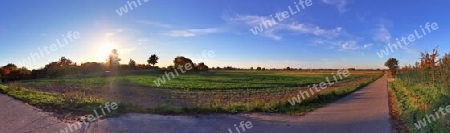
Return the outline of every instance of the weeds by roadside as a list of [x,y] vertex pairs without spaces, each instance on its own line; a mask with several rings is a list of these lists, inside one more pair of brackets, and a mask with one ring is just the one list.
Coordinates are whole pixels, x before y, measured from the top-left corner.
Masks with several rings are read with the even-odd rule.
[[[3,93],[13,97],[13,98],[17,99],[41,109],[47,112],[54,112],[56,116],[60,119],[76,120],[80,116],[85,115],[90,113],[104,103],[102,100],[91,97],[86,97],[74,94],[74,95],[69,94],[65,95],[54,93],[46,92],[42,92],[21,87],[20,85],[16,84],[12,84],[9,86],[0,85],[0,93]],[[113,112],[108,115],[114,115],[118,114],[118,112]]]

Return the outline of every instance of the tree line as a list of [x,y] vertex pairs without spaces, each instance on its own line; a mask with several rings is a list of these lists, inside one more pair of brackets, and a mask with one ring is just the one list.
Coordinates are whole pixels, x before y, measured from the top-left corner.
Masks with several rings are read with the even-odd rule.
[[30,70],[25,67],[19,67],[12,63],[8,63],[7,65],[0,67],[0,78],[2,82],[21,80],[33,79],[42,78],[53,78],[71,75],[82,74],[92,74],[110,72],[116,72],[125,70],[170,70],[174,69],[174,66],[183,65],[189,62],[193,67],[192,71],[208,71],[209,67],[203,62],[197,63],[193,63],[191,59],[181,56],[176,57],[173,62],[173,65],[166,67],[161,68],[155,65],[158,63],[159,58],[156,54],[152,54],[147,60],[147,64],[138,64],[132,59],[129,60],[128,64],[120,64],[121,59],[119,57],[117,49],[113,49],[108,57],[105,62],[87,62],[79,64],[79,65],[68,58],[63,56],[57,61],[51,62],[47,64],[42,68],[38,69]]
[[424,51],[426,52],[421,52],[420,56],[420,60],[413,65],[408,65],[401,67],[399,66],[399,62],[396,58],[392,58],[388,59],[385,64],[389,69],[393,77],[397,77],[403,79],[407,82],[412,84],[417,83],[425,83],[429,85],[435,86],[442,85],[448,85],[450,77],[450,53],[445,54],[439,58],[439,53],[436,47],[432,52]]

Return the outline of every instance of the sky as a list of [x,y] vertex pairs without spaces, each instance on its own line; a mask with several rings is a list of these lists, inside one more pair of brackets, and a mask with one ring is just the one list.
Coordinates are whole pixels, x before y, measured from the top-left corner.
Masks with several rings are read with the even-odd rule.
[[[176,56],[185,56],[192,59],[195,63],[202,62],[211,67],[233,66],[243,68],[257,67],[278,68],[290,67],[297,68],[384,68],[384,62],[389,58],[397,58],[401,65],[414,64],[420,57],[420,52],[438,47],[442,54],[450,52],[449,40],[446,36],[450,32],[448,10],[449,1],[440,0],[420,1],[396,0],[301,0],[266,0],[262,1],[252,0],[191,0],[187,1],[149,0],[45,0],[41,1],[27,0],[1,1],[0,16],[0,65],[11,63],[33,69],[41,68],[50,62],[57,61],[62,55],[79,64],[85,62],[104,62],[109,51],[113,48],[118,49],[122,64],[127,64],[131,58],[139,64],[145,64],[150,54],[157,54],[160,59],[157,65],[163,67],[170,65]],[[378,54],[389,45],[396,43],[396,39],[408,38],[411,33],[416,38],[407,45],[388,51],[389,55],[381,57]],[[427,24],[431,30],[424,28]],[[416,30],[419,35],[414,35]]]

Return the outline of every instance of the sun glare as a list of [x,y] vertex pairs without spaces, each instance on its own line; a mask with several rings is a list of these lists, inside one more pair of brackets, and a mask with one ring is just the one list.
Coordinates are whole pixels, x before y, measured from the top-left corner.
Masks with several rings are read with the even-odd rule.
[[110,44],[105,44],[101,45],[98,49],[98,60],[101,61],[105,61],[111,52],[113,48],[114,50],[114,45]]

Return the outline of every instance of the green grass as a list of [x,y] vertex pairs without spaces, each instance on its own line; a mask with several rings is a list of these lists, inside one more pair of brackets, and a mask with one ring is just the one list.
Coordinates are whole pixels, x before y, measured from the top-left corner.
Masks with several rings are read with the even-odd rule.
[[[170,98],[157,102],[163,102],[164,104],[149,108],[140,107],[135,101],[142,101],[139,99],[148,95],[136,96],[147,90],[154,90],[148,88],[156,88],[153,81],[163,75],[163,72],[151,72],[147,73],[123,75],[115,77],[94,77],[72,78],[45,79],[26,81],[20,83],[16,86],[13,84],[8,87],[2,86],[2,92],[18,99],[47,110],[56,110],[53,112],[60,112],[72,114],[79,112],[89,113],[105,101],[110,101],[115,99],[108,99],[102,92],[106,94],[111,89],[105,88],[95,88],[114,83],[121,87],[117,87],[119,93],[136,94],[135,96],[122,99],[118,113],[138,112],[143,113],[174,114],[225,113],[263,112],[280,113],[284,113],[300,115],[325,105],[353,92],[365,85],[370,83],[379,78],[382,73],[376,72],[351,72],[351,76],[346,78],[340,82],[346,85],[339,85],[331,91],[324,91],[305,100],[300,104],[293,106],[286,100],[297,94],[299,88],[326,81],[326,77],[333,78],[331,73],[336,71],[307,72],[301,71],[214,71],[216,72],[198,73],[189,73],[183,74],[169,81],[161,87],[164,91],[169,93]],[[84,88],[70,87],[64,86],[68,84],[80,85]],[[185,102],[183,101],[191,102],[188,104],[171,104],[174,102]],[[49,89],[44,89],[48,86],[53,86]],[[158,93],[144,93],[147,94],[160,94]],[[26,85],[29,89],[22,87]],[[137,98],[134,100],[127,100],[130,99]],[[122,95],[114,94],[118,96]]]
[[79,78],[75,78],[71,77],[73,78],[58,78],[44,79],[34,80],[22,81],[22,83],[27,84],[27,83],[35,85],[45,85],[51,83],[68,83],[81,84],[90,85],[101,84],[105,84],[111,81],[112,80],[114,80],[114,78],[106,77],[95,77]]
[[[92,114],[92,111],[99,108],[100,105],[104,105],[105,102],[99,99],[80,96],[78,95],[67,95],[54,93],[44,92],[28,89],[14,85],[6,86],[0,84],[0,93],[3,93],[13,97],[13,98],[17,99],[44,110],[44,111],[60,113],[61,114],[66,114],[62,117],[72,117],[67,115],[81,116],[80,115]],[[110,115],[117,114],[117,112],[114,112]]]
[[154,108],[146,109],[134,108],[133,112],[147,113],[170,114],[178,114],[219,113],[241,113],[258,112],[277,113],[281,113],[293,115],[302,115],[313,110],[324,106],[345,96],[350,94],[380,78],[382,75],[371,75],[373,76],[368,76],[361,79],[357,82],[353,82],[346,86],[337,87],[332,91],[328,91],[314,95],[293,106],[285,99],[281,99],[273,100],[269,102],[261,101],[239,102],[233,103],[217,103],[210,106],[204,107],[200,107],[188,108],[169,106],[163,106]]
[[439,120],[431,123],[427,123],[427,126],[417,129],[414,124],[420,120],[426,118],[426,115],[430,115],[434,114],[434,110],[442,107],[444,108],[448,105],[450,105],[450,100],[449,95],[445,95],[441,90],[446,88],[440,88],[432,87],[428,85],[424,85],[420,83],[410,84],[398,79],[397,81],[391,82],[389,86],[390,90],[394,94],[396,99],[393,100],[396,102],[397,107],[394,107],[398,110],[400,119],[405,122],[409,132],[418,133],[429,133],[434,132],[439,133],[450,132],[450,129],[446,125],[450,124],[448,121],[450,120],[450,116],[440,116],[443,117]]
[[[195,90],[215,90],[219,89],[223,90],[240,89],[253,89],[274,88],[297,87],[303,87],[308,85],[325,81],[325,77],[332,79],[331,73],[336,71],[329,71],[327,75],[325,72],[317,74],[305,73],[300,72],[296,73],[272,72],[254,71],[216,71],[218,72],[196,73],[187,73],[176,76],[170,80],[166,79],[165,83],[158,87],[154,82],[155,81],[165,75],[163,72],[157,72],[142,74],[126,75],[115,77],[114,79],[110,78],[97,77],[79,78],[69,78],[45,79],[27,82],[30,84],[37,85],[44,85],[50,83],[67,83],[88,85],[103,84],[107,84],[113,80],[119,82],[124,82],[147,87],[172,89]],[[363,75],[354,74],[344,80],[350,80],[361,77]]]

